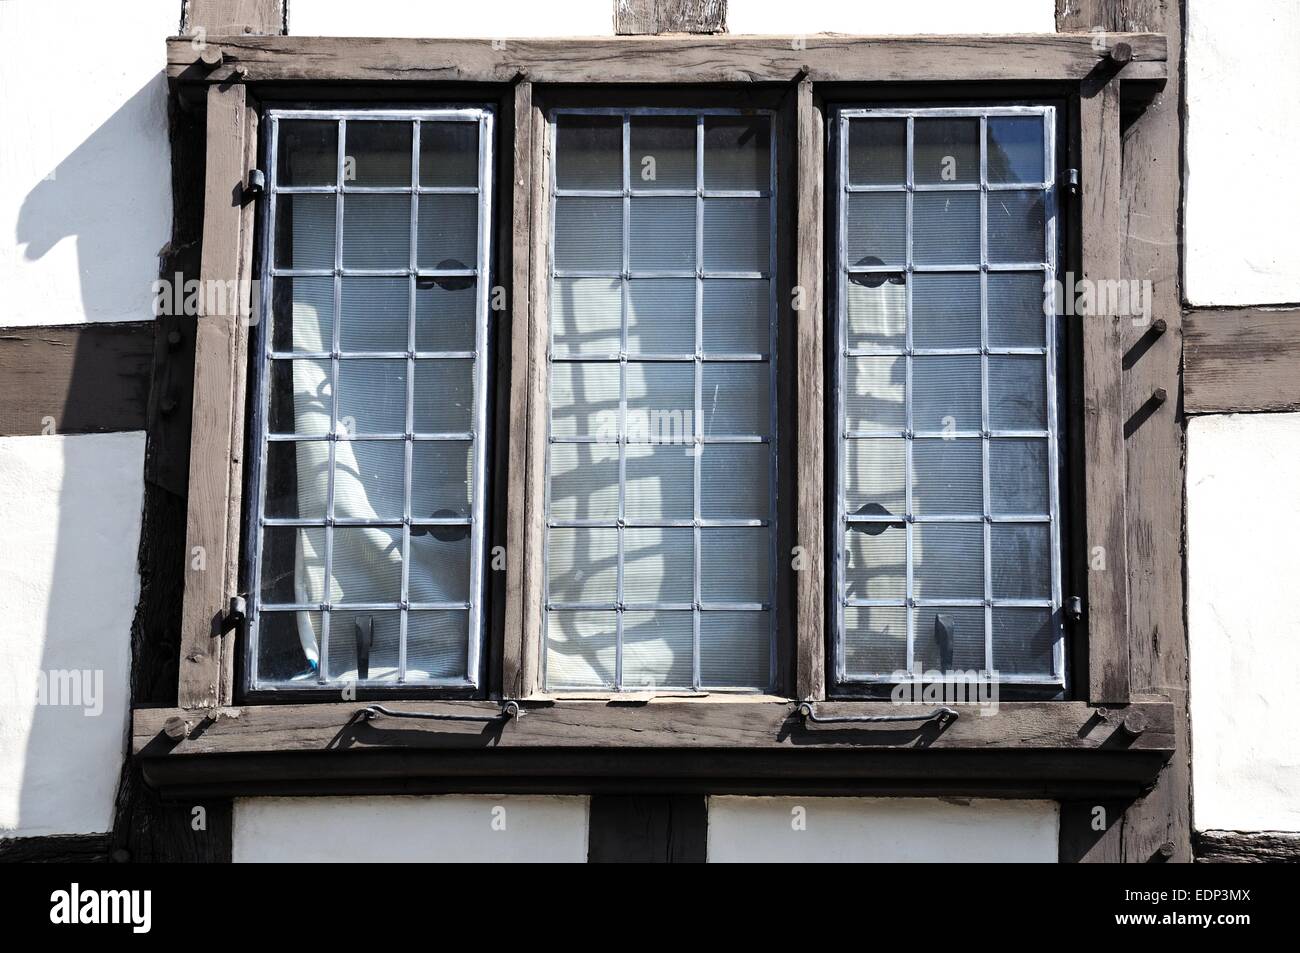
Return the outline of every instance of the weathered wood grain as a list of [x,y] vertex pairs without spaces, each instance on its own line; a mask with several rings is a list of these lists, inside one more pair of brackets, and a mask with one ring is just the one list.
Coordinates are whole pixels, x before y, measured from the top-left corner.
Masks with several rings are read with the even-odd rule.
[[1195,834],[1195,859],[1197,863],[1300,863],[1300,835],[1293,832],[1262,832],[1206,831]]
[[726,0],[614,0],[614,32],[618,35],[650,35],[666,33],[712,34],[725,31]]
[[1184,315],[1184,411],[1190,414],[1213,413],[1295,411],[1300,408],[1300,309],[1195,309]]
[[280,34],[284,33],[285,0],[185,0],[185,32],[194,36],[201,28],[209,36],[225,34]]
[[152,321],[54,326],[0,328],[0,436],[85,433],[142,430],[146,427],[155,335]]
[[347,38],[275,36],[208,36],[207,46],[224,54],[224,64],[209,70],[187,37],[168,40],[168,76],[179,80],[224,82],[241,70],[247,82],[339,81],[344,82],[420,81],[509,82],[524,72],[533,83],[643,83],[788,82],[806,69],[813,81],[1038,81],[1083,79],[1105,58],[1108,47],[1123,41],[1131,46],[1134,60],[1124,69],[1125,78],[1162,78],[1165,74],[1166,41],[1163,35],[1114,33],[1098,44],[1090,34],[983,36],[862,37],[830,35],[802,37],[698,36],[529,39]]

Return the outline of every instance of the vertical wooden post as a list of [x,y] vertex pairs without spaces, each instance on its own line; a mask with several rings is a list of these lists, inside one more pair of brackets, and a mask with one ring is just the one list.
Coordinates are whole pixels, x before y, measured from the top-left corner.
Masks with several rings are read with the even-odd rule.
[[250,115],[244,85],[210,86],[207,99],[207,157],[200,284],[205,308],[197,322],[184,594],[178,698],[181,707],[202,708],[231,702],[235,633],[222,631],[225,613],[238,585],[240,496],[247,329],[240,307],[247,307],[250,281],[253,203],[245,203],[244,184],[256,137],[255,117]]
[[795,295],[797,402],[797,494],[796,539],[802,568],[796,571],[796,689],[799,699],[813,700],[825,698],[826,672],[825,631],[824,430],[824,300],[823,289],[824,119],[821,107],[814,99],[812,82],[806,76],[797,87],[797,258]]

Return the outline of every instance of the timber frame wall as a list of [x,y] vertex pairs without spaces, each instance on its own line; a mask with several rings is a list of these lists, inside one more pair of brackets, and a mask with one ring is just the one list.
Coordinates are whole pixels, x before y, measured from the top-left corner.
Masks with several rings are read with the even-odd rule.
[[[793,741],[788,700],[749,701],[745,719],[719,719],[720,705],[619,709],[592,726],[586,709],[558,707],[550,721],[538,713],[504,729],[501,765],[485,776],[479,740],[453,731],[414,746],[439,752],[446,770],[411,774],[411,740],[352,723],[330,704],[232,709],[231,634],[219,616],[236,587],[228,559],[202,579],[185,579],[184,620],[180,616],[181,571],[194,544],[216,553],[237,553],[243,345],[232,315],[181,325],[159,319],[149,361],[148,326],[80,329],[76,348],[51,348],[42,385],[89,406],[77,432],[148,427],[150,445],[141,565],[143,588],[133,641],[134,755],[124,770],[112,847],[118,859],[229,859],[230,795],[268,790],[322,793],[322,774],[334,791],[394,790],[394,772],[410,778],[402,790],[502,790],[506,774],[528,790],[596,790],[589,779],[608,767],[597,751],[636,724],[673,737],[673,750],[702,749],[717,766],[712,775],[675,766],[677,790],[1028,794],[1062,799],[1061,860],[1192,860],[1182,510],[1184,413],[1300,409],[1300,383],[1284,369],[1300,347],[1294,315],[1265,310],[1183,312],[1180,276],[1182,4],[1175,0],[1058,0],[1058,35],[1033,37],[809,38],[801,51],[747,38],[620,38],[589,42],[611,52],[605,72],[593,76],[591,51],[574,42],[510,41],[503,52],[459,41],[283,38],[285,13],[277,0],[190,0],[187,28],[212,24],[203,58],[185,39],[172,41],[175,234],[163,274],[246,277],[253,207],[230,198],[256,156],[256,102],[248,92],[332,81],[475,82],[503,89],[514,114],[533,117],[514,139],[515,196],[510,219],[511,318],[510,377],[529,386],[511,390],[510,435],[541,439],[535,404],[546,391],[528,356],[544,352],[544,328],[533,318],[543,287],[530,263],[538,233],[527,171],[543,161],[538,84],[581,82],[782,83],[791,87],[800,189],[796,281],[820,290],[823,181],[821,82],[1072,82],[1080,86],[1081,137],[1069,164],[1083,169],[1084,219],[1076,247],[1087,277],[1146,277],[1154,282],[1152,328],[1102,320],[1087,327],[1083,368],[1098,399],[1082,406],[1089,458],[1109,461],[1088,471],[1088,536],[1105,538],[1112,572],[1088,580],[1090,656],[1084,702],[1004,704],[1004,717],[963,720],[913,750],[915,739]],[[525,697],[536,685],[526,580],[541,564],[523,545],[529,529],[516,519],[508,524],[501,697]],[[815,292],[795,325],[800,456],[822,457],[822,336],[816,320],[825,301]],[[805,572],[796,579],[796,697],[824,697],[824,590]],[[603,789],[646,792],[672,752],[652,745],[621,754],[626,768]],[[96,403],[69,353],[112,347],[113,393],[136,396]],[[822,539],[823,488],[801,480],[795,515],[798,539]],[[0,339],[0,369],[30,361],[52,329]],[[790,781],[771,750],[803,748],[804,776]],[[335,746],[370,748],[364,772],[324,755]],[[211,831],[197,839],[186,822],[194,804],[207,806]],[[205,159],[203,135],[216,129],[230,146]],[[192,445],[187,366],[197,352]],[[975,766],[1006,754],[1008,736],[1024,743],[992,771]],[[1125,66],[1103,56],[1123,41],[1134,55]],[[1107,807],[1107,830],[1090,829],[1096,805]],[[511,471],[510,491],[541,476]],[[1135,738],[1123,723],[1130,714],[1147,724]],[[807,548],[819,573],[826,563],[820,544]],[[1262,373],[1251,347],[1275,357]],[[5,434],[36,431],[4,418]],[[144,777],[178,800],[161,801]]]

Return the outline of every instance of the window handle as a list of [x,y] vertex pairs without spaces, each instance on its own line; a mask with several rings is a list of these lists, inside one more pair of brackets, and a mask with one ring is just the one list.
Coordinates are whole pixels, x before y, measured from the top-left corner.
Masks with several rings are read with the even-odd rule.
[[937,720],[944,725],[959,718],[959,711],[950,707],[938,707],[926,713],[911,715],[865,715],[819,716],[811,703],[803,702],[798,707],[797,712],[807,721],[819,724],[842,723],[909,722],[925,722]]
[[355,619],[354,623],[357,658],[357,677],[361,680],[368,679],[370,654],[373,643],[373,616],[363,616]]
[[500,711],[496,714],[484,715],[449,714],[392,710],[380,705],[370,705],[359,712],[369,721],[382,716],[397,718],[450,721],[479,722],[494,722],[522,718],[524,713],[517,701],[509,700],[502,703]]

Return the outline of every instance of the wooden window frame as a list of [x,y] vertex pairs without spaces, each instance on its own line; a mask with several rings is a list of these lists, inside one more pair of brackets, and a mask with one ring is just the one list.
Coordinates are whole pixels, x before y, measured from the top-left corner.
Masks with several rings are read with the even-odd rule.
[[[894,729],[822,729],[802,721],[797,703],[816,703],[822,715],[888,714],[889,701],[827,701],[826,275],[827,259],[826,101],[850,95],[902,96],[941,85],[970,101],[1028,86],[1070,99],[1076,117],[1068,164],[1080,170],[1078,213],[1065,258],[1089,281],[1117,277],[1120,269],[1120,80],[1149,86],[1165,77],[1166,38],[1160,34],[1055,35],[995,37],[701,37],[532,40],[347,39],[270,36],[210,37],[201,52],[186,37],[168,40],[168,74],[181,95],[206,101],[207,153],[202,280],[251,279],[254,213],[248,173],[256,166],[260,101],[348,99],[501,102],[498,153],[498,281],[509,287],[509,313],[498,317],[495,512],[489,543],[506,547],[506,571],[489,577],[488,698],[404,701],[402,708],[426,715],[471,714],[491,721],[439,723],[436,731],[404,731],[367,719],[358,701],[236,706],[234,672],[245,413],[247,332],[238,314],[206,314],[198,321],[186,567],[177,708],[137,710],[133,742],[151,781],[173,790],[502,790],[505,776],[531,790],[585,790],[657,775],[669,786],[715,790],[826,790],[1131,795],[1148,785],[1174,748],[1174,708],[1166,699],[1129,695],[1120,317],[1110,315],[1074,323],[1067,346],[1080,374],[1082,504],[1078,514],[1089,553],[1101,546],[1106,566],[1071,581],[1084,590],[1086,639],[1076,639],[1086,677],[1071,701],[1004,702],[994,715]],[[539,677],[545,432],[547,103],[580,87],[623,104],[654,94],[643,84],[663,84],[674,106],[698,96],[776,97],[780,124],[795,133],[778,138],[778,168],[794,171],[779,204],[779,234],[794,236],[777,320],[792,399],[786,402],[782,464],[795,472],[779,552],[799,547],[804,568],[778,574],[778,603],[792,632],[781,697],[571,700],[542,695]],[[526,718],[501,718],[504,699],[522,700]]]

